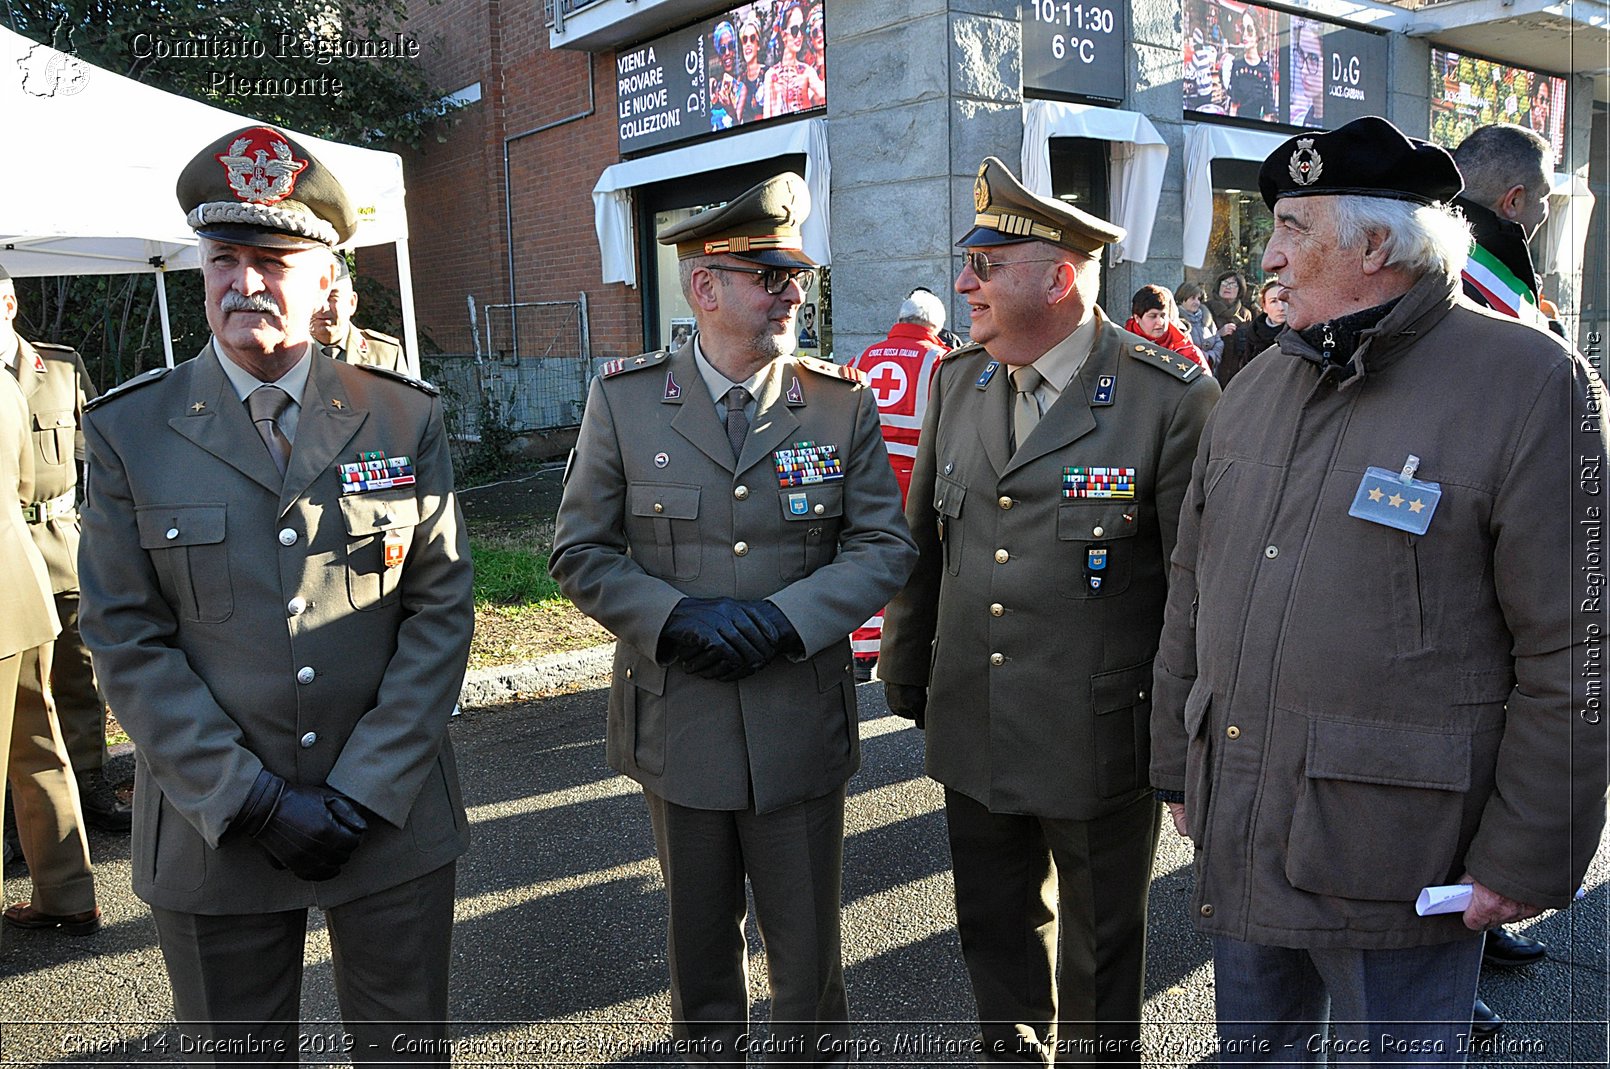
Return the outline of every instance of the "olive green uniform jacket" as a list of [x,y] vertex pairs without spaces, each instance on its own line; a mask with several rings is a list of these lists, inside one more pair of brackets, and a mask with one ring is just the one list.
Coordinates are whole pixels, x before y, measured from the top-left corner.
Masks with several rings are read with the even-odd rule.
[[[209,344],[198,357],[168,372],[153,372],[90,404],[85,429],[89,461],[81,556],[82,635],[94,655],[111,705],[137,745],[133,870],[134,891],[155,906],[196,913],[242,913],[337,905],[433,871],[464,851],[468,835],[447,727],[462,681],[473,623],[470,556],[458,510],[440,404],[430,388],[392,373],[313,358],[287,474],[283,480]],[[225,835],[263,767],[297,784],[328,784],[376,814],[351,861],[330,882],[308,883],[270,865],[268,853],[250,840]],[[371,452],[412,463],[414,484],[343,494],[340,466]],[[401,563],[386,566],[388,539]]]
[[349,322],[347,334],[340,344],[340,359],[349,363],[381,367],[406,374],[410,371],[405,365],[399,340],[383,333],[358,327]]
[[[1385,949],[1466,938],[1460,914],[1419,918],[1412,907],[1421,887],[1455,882],[1466,872],[1502,895],[1541,907],[1568,906],[1595,850],[1604,821],[1606,727],[1582,673],[1603,665],[1604,425],[1597,378],[1551,334],[1472,306],[1446,278],[1428,277],[1415,286],[1362,341],[1348,366],[1321,374],[1316,353],[1292,330],[1236,377],[1205,433],[1182,516],[1156,679],[1152,775],[1157,787],[1184,790],[1191,835],[1199,849],[1192,911],[1200,929],[1275,946]],[[1441,497],[1422,536],[1349,515],[1369,466],[1397,475],[1410,455],[1420,458],[1415,478],[1440,485]],[[1408,512],[1426,495],[1407,487],[1382,502]]]
[[19,340],[17,382],[28,404],[35,456],[35,482],[32,500],[23,503],[37,507],[67,499],[60,511],[50,506],[45,521],[30,523],[30,530],[50,572],[54,593],[78,589],[76,562],[80,534],[77,511],[70,503],[77,486],[78,460],[82,458],[82,410],[88,396],[94,394],[78,354],[69,347]]
[[[1013,390],[1006,365],[996,365],[981,346],[952,352],[936,371],[905,510],[922,556],[907,588],[887,610],[879,673],[887,682],[928,687],[926,766],[931,777],[998,812],[1087,821],[1120,810],[1147,789],[1151,673],[1166,593],[1166,563],[1200,430],[1220,390],[1195,364],[1116,327],[1103,316],[1086,362],[1015,454],[1007,448]],[[1132,497],[1064,497],[1065,468],[1133,468]],[[1105,567],[1092,570],[1092,554],[1104,554]]]
[[[672,803],[691,808],[767,812],[827,794],[842,785],[859,765],[857,708],[848,635],[901,587],[915,558],[871,393],[849,370],[815,361],[784,359],[762,389],[742,454],[737,462],[688,344],[672,354],[654,353],[609,367],[593,383],[560,507],[551,570],[567,597],[617,636],[606,751],[609,764]],[[755,675],[734,684],[705,679],[655,659],[661,631],[674,606],[686,596],[770,600],[798,631],[805,654],[799,662],[780,656]],[[842,465],[841,478],[782,488],[774,454],[800,442],[833,448]]]

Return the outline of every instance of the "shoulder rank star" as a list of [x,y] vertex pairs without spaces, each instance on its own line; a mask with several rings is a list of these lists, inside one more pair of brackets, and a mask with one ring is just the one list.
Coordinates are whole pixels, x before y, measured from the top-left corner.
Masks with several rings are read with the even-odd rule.
[[200,413],[206,409],[206,403],[203,401],[197,401],[190,406],[192,413]]
[[344,402],[339,398],[333,398],[331,401],[331,406],[336,409],[340,410],[345,408]]

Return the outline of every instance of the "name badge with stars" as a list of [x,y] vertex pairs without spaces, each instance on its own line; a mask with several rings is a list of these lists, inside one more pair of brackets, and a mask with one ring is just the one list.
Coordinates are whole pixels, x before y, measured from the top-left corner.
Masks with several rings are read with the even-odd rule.
[[415,484],[414,468],[410,457],[386,457],[382,451],[359,452],[359,462],[339,464],[342,495],[376,491]]
[[837,454],[836,444],[819,444],[809,441],[796,443],[792,446],[775,451],[773,457],[780,488],[786,489],[791,487],[843,480],[842,462]]
[[1062,497],[1067,499],[1135,499],[1135,467],[1063,467]]
[[1428,529],[1442,493],[1439,484],[1417,480],[1413,477],[1419,463],[1419,457],[1411,455],[1401,471],[1396,473],[1373,466],[1367,468],[1348,511],[1351,516],[1417,535],[1424,535]]

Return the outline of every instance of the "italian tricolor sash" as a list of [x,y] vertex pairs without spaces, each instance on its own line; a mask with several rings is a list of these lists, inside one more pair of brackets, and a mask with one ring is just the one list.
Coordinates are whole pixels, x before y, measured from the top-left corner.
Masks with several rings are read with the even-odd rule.
[[1547,319],[1537,307],[1535,295],[1522,281],[1490,252],[1477,243],[1472,243],[1467,264],[1462,274],[1463,280],[1481,292],[1489,305],[1494,309],[1547,330]]

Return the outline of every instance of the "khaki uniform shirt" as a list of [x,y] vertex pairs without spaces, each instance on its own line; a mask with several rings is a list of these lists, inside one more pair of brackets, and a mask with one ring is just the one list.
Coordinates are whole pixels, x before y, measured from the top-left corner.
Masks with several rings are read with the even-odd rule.
[[35,456],[34,498],[23,503],[35,507],[28,527],[49,569],[54,593],[78,589],[77,558],[80,528],[74,496],[77,488],[78,462],[82,457],[82,411],[87,398],[95,394],[77,352],[67,347],[20,340],[15,362],[10,366],[28,406]]

